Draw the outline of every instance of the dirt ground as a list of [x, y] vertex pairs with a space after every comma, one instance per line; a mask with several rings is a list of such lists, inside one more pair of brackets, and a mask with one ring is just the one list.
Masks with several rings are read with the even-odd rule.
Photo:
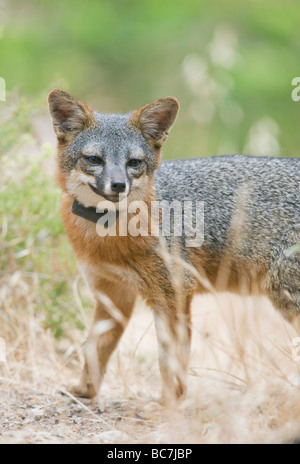
[[217, 301], [214, 297], [202, 297], [196, 299], [193, 306], [194, 320], [192, 354], [189, 371], [189, 390], [187, 399], [171, 410], [165, 408], [159, 403], [160, 381], [157, 359], [157, 347], [151, 311], [140, 303], [118, 348], [111, 361], [99, 399], [93, 401], [76, 399], [67, 391], [67, 386], [75, 383], [79, 377], [82, 360], [81, 345], [68, 346], [55, 341], [50, 333], [41, 331], [38, 321], [34, 321], [31, 331], [32, 351], [28, 353], [28, 366], [22, 362], [18, 369], [18, 359], [13, 366], [6, 366], [2, 355], [0, 386], [1, 401], [0, 410], [0, 443], [169, 443], [291, 443], [300, 433], [300, 378], [298, 374], [298, 363], [292, 360], [294, 330], [277, 314], [266, 300], [239, 298], [223, 294]]

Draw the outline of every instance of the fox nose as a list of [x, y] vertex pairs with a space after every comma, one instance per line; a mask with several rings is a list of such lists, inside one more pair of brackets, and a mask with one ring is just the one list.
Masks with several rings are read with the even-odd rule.
[[111, 189], [112, 191], [117, 193], [121, 193], [125, 191], [126, 185], [124, 181], [116, 179], [117, 180], [112, 181], [111, 184]]

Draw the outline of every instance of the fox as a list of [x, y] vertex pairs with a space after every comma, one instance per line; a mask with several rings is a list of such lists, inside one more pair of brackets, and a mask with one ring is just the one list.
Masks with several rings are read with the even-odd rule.
[[[162, 381], [162, 401], [170, 402], [185, 398], [187, 391], [187, 376], [192, 337], [191, 304], [195, 294], [226, 291], [246, 295], [266, 295], [276, 309], [291, 323], [299, 322], [300, 306], [300, 160], [295, 158], [242, 155], [227, 155], [162, 161], [162, 148], [179, 113], [179, 101], [174, 97], [163, 97], [126, 114], [103, 114], [95, 111], [85, 103], [62, 90], [55, 89], [48, 95], [49, 109], [57, 138], [56, 179], [62, 190], [61, 213], [65, 229], [77, 259], [79, 267], [95, 298], [94, 320], [85, 348], [85, 362], [79, 384], [72, 388], [72, 392], [79, 397], [92, 398], [98, 395], [111, 356], [116, 348], [132, 314], [137, 296], [141, 296], [152, 309], [157, 336], [159, 365]], [[196, 213], [190, 203], [202, 205], [203, 221], [197, 222], [193, 232], [201, 229], [199, 245], [189, 246], [190, 231], [183, 228], [180, 234], [176, 234], [175, 222], [177, 215], [174, 211], [168, 232], [162, 238], [162, 214], [166, 207], [176, 201], [181, 205], [187, 198], [189, 207], [184, 210], [184, 216], [195, 223]], [[127, 208], [127, 224], [134, 216], [129, 207], [136, 201], [142, 202], [151, 213], [151, 204], [163, 204], [156, 221], [156, 233], [131, 234], [119, 232], [120, 218]], [[98, 225], [105, 215], [106, 221], [100, 232]], [[101, 202], [109, 206], [99, 210]], [[114, 228], [114, 234], [107, 233], [110, 228]], [[109, 212], [114, 212], [114, 218], [110, 219]], [[147, 222], [144, 231], [148, 232]]]

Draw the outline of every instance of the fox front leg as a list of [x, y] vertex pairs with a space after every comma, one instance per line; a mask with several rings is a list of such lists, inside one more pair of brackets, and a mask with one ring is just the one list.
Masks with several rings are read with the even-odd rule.
[[190, 355], [191, 337], [190, 298], [187, 298], [184, 307], [181, 311], [173, 311], [168, 308], [168, 313], [161, 308], [157, 308], [154, 313], [156, 330], [159, 348], [159, 363], [162, 380], [162, 401], [167, 404], [171, 404], [177, 399], [183, 399], [186, 394], [186, 381], [188, 365]]
[[72, 393], [81, 397], [92, 398], [98, 394], [102, 383], [108, 362], [121, 337], [133, 311], [136, 295], [127, 288], [119, 284], [106, 282], [100, 287], [98, 286], [95, 295], [97, 300], [93, 325], [89, 335], [85, 350], [85, 363], [80, 383], [78, 386], [72, 388]]

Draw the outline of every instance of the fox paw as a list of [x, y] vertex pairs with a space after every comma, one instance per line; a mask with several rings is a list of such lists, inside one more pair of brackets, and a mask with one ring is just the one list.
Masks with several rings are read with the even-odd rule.
[[97, 393], [96, 392], [92, 384], [88, 383], [87, 383], [83, 385], [82, 384], [73, 386], [69, 390], [71, 394], [77, 397], [91, 399], [95, 397]]

